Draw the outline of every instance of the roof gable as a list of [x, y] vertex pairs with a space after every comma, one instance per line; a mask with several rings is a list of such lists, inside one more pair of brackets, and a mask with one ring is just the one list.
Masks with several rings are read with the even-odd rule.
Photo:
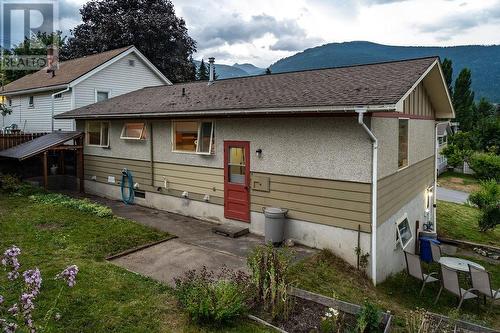
[[33, 91], [38, 91], [56, 89], [64, 85], [75, 84], [85, 79], [104, 68], [115, 61], [132, 52], [136, 53], [140, 59], [146, 63], [152, 71], [156, 73], [166, 84], [171, 84], [169, 80], [163, 76], [153, 64], [133, 46], [125, 47], [83, 57], [61, 62], [55, 76], [43, 69], [23, 77], [6, 85], [2, 93], [8, 95], [13, 95]]

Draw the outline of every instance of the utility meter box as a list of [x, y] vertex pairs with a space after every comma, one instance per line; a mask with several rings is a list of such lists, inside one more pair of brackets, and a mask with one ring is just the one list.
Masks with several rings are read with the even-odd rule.
[[270, 190], [270, 179], [269, 177], [257, 176], [252, 176], [251, 181], [251, 186], [254, 191], [269, 192]]

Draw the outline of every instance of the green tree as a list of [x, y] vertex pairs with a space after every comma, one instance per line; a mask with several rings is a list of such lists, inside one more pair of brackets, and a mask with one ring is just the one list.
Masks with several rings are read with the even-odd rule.
[[453, 93], [453, 103], [456, 113], [456, 119], [460, 125], [460, 129], [464, 131], [470, 131], [473, 127], [475, 118], [474, 113], [474, 93], [471, 88], [471, 71], [465, 67], [459, 74], [455, 82]]
[[83, 5], [80, 11], [83, 22], [72, 30], [73, 37], [69, 38], [66, 46], [61, 54], [63, 58], [70, 59], [127, 46], [134, 45], [169, 79], [174, 82], [190, 81], [195, 79], [195, 69], [190, 58], [196, 50], [196, 43], [188, 34], [185, 22], [182, 18], [177, 17], [171, 0], [91, 0]]
[[483, 117], [478, 120], [474, 129], [473, 135], [476, 140], [478, 147], [480, 150], [496, 154], [500, 154], [500, 116], [490, 115], [491, 116]]
[[265, 73], [267, 75], [271, 74], [272, 73], [270, 68], [268, 68], [270, 67], [266, 68]]
[[209, 79], [209, 70], [208, 66], [206, 66], [203, 59], [202, 59], [200, 64], [197, 70], [196, 79], [202, 81], [208, 81]]
[[452, 61], [453, 60], [446, 58], [442, 61], [441, 65], [446, 84], [449, 92], [450, 96], [453, 96], [453, 89], [452, 85], [453, 81], [452, 79], [453, 73]]
[[2, 117], [2, 127], [5, 127], [5, 122], [4, 124], [5, 118], [6, 116], [12, 113], [12, 109], [8, 108], [4, 103], [0, 103], [0, 114]]
[[447, 157], [448, 164], [454, 167], [459, 167], [463, 166], [464, 161], [468, 161], [469, 159], [477, 148], [477, 145], [473, 136], [471, 132], [458, 132], [451, 136], [447, 145], [442, 151], [443, 155]]

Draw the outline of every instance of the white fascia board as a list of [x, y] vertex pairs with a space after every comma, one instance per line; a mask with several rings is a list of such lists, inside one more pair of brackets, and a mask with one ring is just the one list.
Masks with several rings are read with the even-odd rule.
[[21, 90], [10, 92], [4, 92], [0, 91], [0, 95], [5, 96], [9, 96], [24, 95], [42, 92], [58, 90], [61, 90], [69, 87], [69, 85], [67, 84], [60, 84], [62, 85], [57, 85], [44, 87]]
[[403, 107], [404, 101], [414, 90], [433, 68], [439, 61], [436, 59], [427, 69], [412, 86], [400, 99], [396, 104], [396, 111], [399, 112], [403, 112]]

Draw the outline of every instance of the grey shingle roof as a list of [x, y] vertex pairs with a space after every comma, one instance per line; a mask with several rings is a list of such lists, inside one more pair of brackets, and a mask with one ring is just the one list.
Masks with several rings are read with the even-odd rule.
[[43, 69], [23, 77], [6, 85], [3, 91], [5, 93], [10, 93], [24, 90], [42, 88], [67, 84], [89, 72], [127, 50], [134, 46], [125, 47], [83, 57], [61, 62], [55, 76]]
[[0, 157], [4, 157], [16, 159], [21, 160], [31, 157], [79, 136], [84, 133], [80, 132], [72, 131], [57, 131], [42, 136], [35, 139], [16, 146], [2, 151], [0, 151]]
[[237, 110], [313, 107], [383, 105], [393, 105], [399, 100], [437, 59], [436, 57], [336, 68], [313, 70], [220, 80], [209, 85], [205, 82], [195, 82], [157, 87], [150, 87], [116, 97], [109, 100], [70, 111], [56, 116], [58, 118], [132, 117], [142, 115], [164, 117], [203, 111], [211, 112], [222, 110], [229, 114]]

